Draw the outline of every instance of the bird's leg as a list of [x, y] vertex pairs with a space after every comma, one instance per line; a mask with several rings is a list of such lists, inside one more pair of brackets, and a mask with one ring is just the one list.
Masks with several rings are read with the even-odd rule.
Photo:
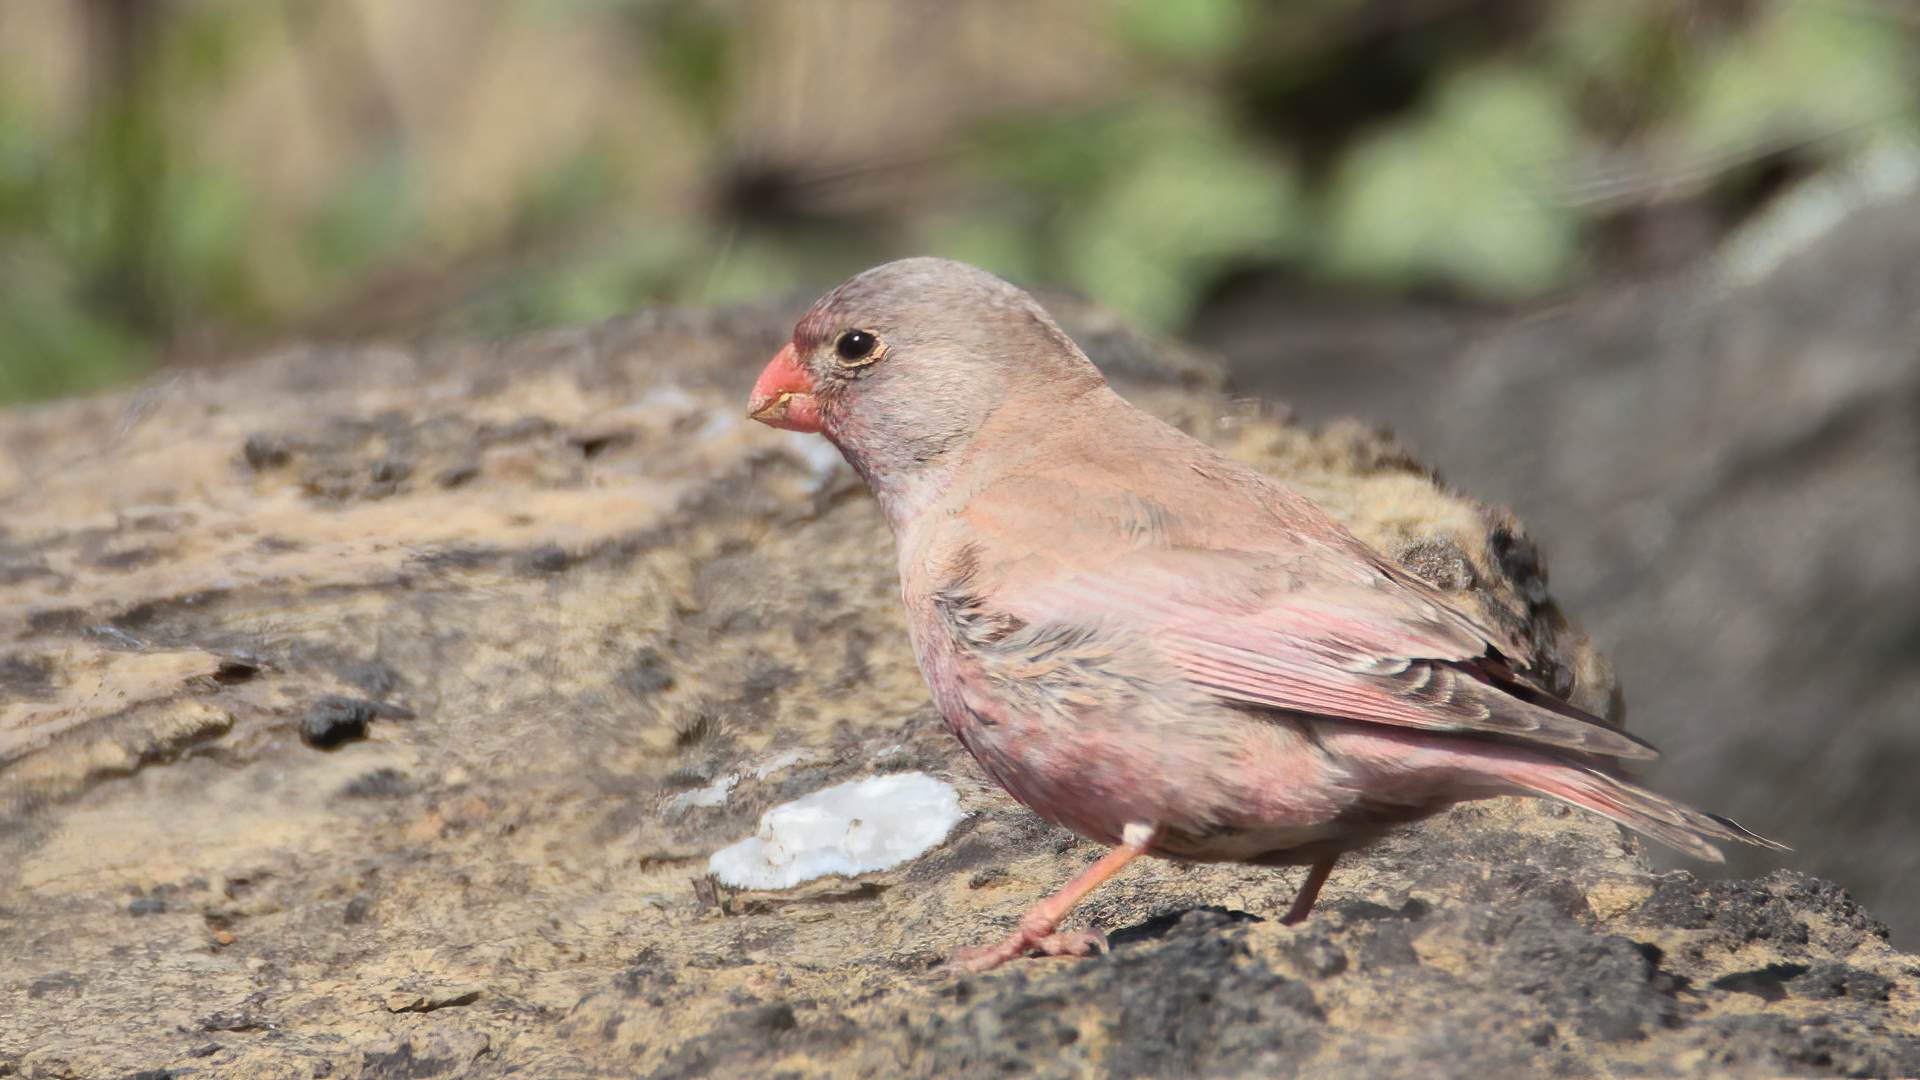
[[1082, 955], [1106, 946], [1105, 934], [1094, 928], [1067, 934], [1055, 933], [1060, 922], [1091, 891], [1147, 851], [1153, 839], [1153, 828], [1142, 824], [1129, 824], [1123, 831], [1123, 841], [1061, 889], [1023, 915], [1015, 932], [996, 944], [960, 950], [949, 967], [960, 972], [983, 972], [1036, 949], [1047, 955]]
[[1334, 855], [1313, 863], [1288, 912], [1280, 921], [1282, 925], [1294, 925], [1303, 921], [1312, 909], [1319, 893], [1333, 869], [1338, 856]]

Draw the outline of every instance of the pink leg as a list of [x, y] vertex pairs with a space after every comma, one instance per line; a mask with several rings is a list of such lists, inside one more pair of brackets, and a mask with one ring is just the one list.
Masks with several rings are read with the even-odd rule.
[[1283, 925], [1295, 925], [1305, 920], [1315, 903], [1319, 893], [1334, 867], [1338, 856], [1332, 856], [1312, 864], [1308, 874], [1287, 914], [1280, 920]]
[[1128, 826], [1122, 844], [1111, 850], [1067, 885], [1023, 915], [1015, 932], [996, 944], [965, 949], [956, 954], [948, 967], [959, 972], [984, 972], [1036, 949], [1046, 955], [1083, 955], [1106, 946], [1105, 934], [1094, 928], [1065, 934], [1055, 932], [1060, 922], [1088, 893], [1147, 851], [1152, 839], [1152, 829], [1142, 826]]

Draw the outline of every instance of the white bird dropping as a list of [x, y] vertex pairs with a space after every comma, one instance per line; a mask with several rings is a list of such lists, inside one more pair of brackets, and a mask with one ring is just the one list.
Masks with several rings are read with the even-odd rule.
[[831, 786], [764, 812], [755, 835], [715, 852], [709, 859], [709, 873], [724, 884], [738, 888], [785, 889], [827, 875], [853, 876], [895, 867], [939, 845], [963, 816], [956, 791], [948, 784], [920, 771], [867, 778]]

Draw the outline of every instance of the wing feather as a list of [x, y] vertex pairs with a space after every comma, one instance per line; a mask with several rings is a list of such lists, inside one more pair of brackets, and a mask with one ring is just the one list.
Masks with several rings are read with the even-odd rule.
[[1384, 573], [1374, 579], [1311, 583], [1315, 576], [1294, 574], [1287, 589], [1267, 590], [1258, 573], [1232, 596], [1214, 592], [1235, 576], [1229, 572], [1191, 573], [1200, 554], [1189, 549], [1167, 566], [1157, 552], [1131, 552], [1100, 569], [1033, 592], [1037, 605], [1019, 615], [1030, 621], [1115, 621], [1146, 634], [1194, 684], [1222, 701], [1423, 730], [1490, 735], [1590, 754], [1626, 758], [1657, 757], [1654, 748], [1593, 716], [1517, 681], [1493, 634], [1447, 603]]
[[[983, 598], [997, 611], [1031, 627], [1099, 625], [1141, 635], [1195, 685], [1222, 701], [1415, 729], [1488, 735], [1597, 755], [1634, 759], [1658, 756], [1653, 747], [1518, 679], [1510, 662], [1522, 658], [1518, 644], [1480, 622], [1431, 585], [1377, 555], [1305, 499], [1236, 464], [1217, 459], [1197, 483], [1155, 475], [1171, 465], [1137, 453], [1108, 469], [1081, 458], [1075, 476], [1022, 474], [979, 489], [956, 519], [973, 551]], [[1125, 526], [1142, 518], [1154, 522], [1149, 531]]]

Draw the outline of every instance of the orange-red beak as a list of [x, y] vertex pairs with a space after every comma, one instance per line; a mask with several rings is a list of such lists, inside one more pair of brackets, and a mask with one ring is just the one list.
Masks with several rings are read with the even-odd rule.
[[793, 344], [788, 343], [771, 360], [754, 385], [748, 408], [749, 418], [773, 427], [818, 434], [822, 429], [812, 378], [800, 364]]

